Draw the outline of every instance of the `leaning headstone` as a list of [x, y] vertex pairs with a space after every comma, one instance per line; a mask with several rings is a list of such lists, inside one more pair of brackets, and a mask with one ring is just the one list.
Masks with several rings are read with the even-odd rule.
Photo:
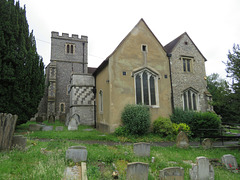
[[238, 166], [235, 156], [231, 155], [232, 154], [229, 154], [222, 156], [221, 161], [222, 159], [222, 163], [226, 166], [226, 168], [230, 170], [234, 170], [238, 169]]
[[197, 157], [196, 162], [196, 164], [192, 165], [192, 169], [189, 170], [190, 179], [193, 180], [214, 180], [214, 170], [212, 165], [210, 165], [209, 160], [205, 157]]
[[74, 119], [75, 119], [75, 120], [78, 126], [79, 124], [80, 126], [80, 116], [79, 115], [75, 113], [76, 114], [74, 114], [70, 117], [68, 117], [66, 123], [65, 122], [66, 126], [68, 126], [71, 120]]
[[55, 116], [54, 115], [50, 115], [48, 119], [48, 122], [51, 123], [55, 123]]
[[205, 138], [202, 143], [203, 150], [204, 149], [208, 149], [212, 148], [212, 143], [211, 139], [207, 138]]
[[30, 124], [29, 127], [29, 131], [40, 131], [42, 129], [44, 125], [36, 124]]
[[9, 150], [11, 146], [12, 142], [13, 135], [15, 130], [16, 123], [18, 116], [16, 115], [1, 113], [0, 114], [0, 150]]
[[68, 126], [68, 130], [72, 130], [70, 131], [74, 130], [78, 130], [78, 124], [76, 119], [75, 118], [71, 118], [69, 123]]
[[134, 154], [137, 156], [148, 156], [149, 158], [150, 154], [150, 143], [134, 143], [133, 148]]
[[77, 162], [86, 161], [87, 159], [87, 152], [86, 147], [82, 146], [71, 146], [66, 152], [66, 159], [68, 160], [72, 160], [73, 162]]
[[66, 114], [62, 114], [59, 116], [59, 120], [61, 123], [65, 123], [66, 119]]
[[25, 149], [27, 141], [27, 138], [21, 135], [14, 135], [12, 141], [12, 148], [23, 149]]
[[149, 165], [146, 163], [139, 162], [136, 162], [132, 163], [128, 163], [127, 168], [126, 179], [129, 180], [148, 180], [148, 175]]
[[160, 180], [184, 180], [184, 169], [181, 167], [168, 167], [170, 168], [165, 168], [162, 170], [160, 170], [160, 177], [159, 175]]
[[177, 137], [176, 144], [177, 147], [182, 148], [188, 148], [189, 146], [189, 141], [187, 136], [185, 132], [181, 131], [180, 132]]
[[63, 131], [63, 126], [56, 126], [55, 130], [58, 131]]
[[43, 118], [41, 116], [37, 116], [39, 117], [36, 117], [36, 123], [41, 123], [39, 124], [43, 123]]
[[53, 126], [43, 126], [42, 129], [42, 131], [52, 131], [53, 130]]

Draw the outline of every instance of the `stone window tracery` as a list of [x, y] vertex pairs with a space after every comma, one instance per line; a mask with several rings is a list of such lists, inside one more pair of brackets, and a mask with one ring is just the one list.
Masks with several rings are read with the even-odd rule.
[[183, 97], [183, 106], [184, 110], [193, 110], [197, 111], [198, 109], [198, 92], [195, 90], [191, 88], [188, 89], [184, 91], [182, 97], [183, 95], [182, 99]]

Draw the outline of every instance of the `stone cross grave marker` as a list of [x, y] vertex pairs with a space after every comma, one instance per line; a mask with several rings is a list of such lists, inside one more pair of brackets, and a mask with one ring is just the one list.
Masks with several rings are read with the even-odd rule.
[[197, 157], [196, 162], [196, 164], [192, 165], [192, 169], [189, 170], [190, 179], [193, 180], [214, 180], [214, 170], [212, 165], [210, 165], [209, 160], [205, 157]]
[[187, 136], [185, 132], [181, 131], [180, 132], [177, 136], [176, 145], [178, 148], [188, 148], [189, 146], [189, 141]]
[[223, 155], [221, 159], [223, 164], [224, 164], [226, 168], [230, 170], [234, 170], [238, 169], [238, 166], [235, 156], [234, 156], [230, 154], [226, 154], [228, 155]]
[[150, 143], [146, 143], [143, 142], [139, 143], [134, 143], [133, 148], [134, 154], [137, 156], [148, 156], [149, 158], [150, 154]]
[[79, 162], [86, 161], [87, 159], [87, 153], [88, 155], [86, 147], [82, 146], [71, 146], [66, 152], [66, 159], [72, 160], [74, 162]]
[[133, 163], [128, 163], [127, 167], [127, 171], [126, 178], [128, 180], [148, 180], [148, 175], [149, 165], [146, 163], [139, 162], [135, 162]]
[[170, 168], [165, 168], [162, 170], [160, 170], [160, 180], [184, 180], [184, 169], [181, 167], [168, 167]]
[[0, 114], [0, 150], [9, 150], [11, 148], [12, 140], [15, 129], [16, 124], [18, 116], [16, 115], [1, 113]]
[[204, 149], [208, 149], [212, 148], [212, 143], [211, 139], [207, 138], [205, 138], [202, 143], [203, 150]]

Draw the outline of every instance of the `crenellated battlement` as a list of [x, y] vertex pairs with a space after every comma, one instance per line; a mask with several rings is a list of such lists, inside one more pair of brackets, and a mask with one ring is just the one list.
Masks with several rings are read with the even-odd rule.
[[68, 33], [62, 33], [62, 36], [59, 35], [59, 32], [52, 31], [51, 33], [51, 37], [54, 38], [59, 38], [68, 39], [75, 40], [88, 41], [88, 36], [81, 35], [81, 38], [78, 38], [80, 37], [76, 34], [72, 34], [71, 38]]

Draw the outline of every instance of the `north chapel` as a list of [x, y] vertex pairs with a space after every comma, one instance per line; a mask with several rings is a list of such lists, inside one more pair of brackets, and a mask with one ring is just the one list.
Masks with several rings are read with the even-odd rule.
[[142, 18], [120, 43], [116, 48], [101, 64], [98, 68], [94, 68], [88, 67], [88, 37], [75, 35], [69, 36], [69, 34], [64, 33], [60, 36], [58, 32], [52, 32], [51, 37], [51, 59], [46, 68], [46, 87], [45, 94], [40, 103], [38, 114], [46, 116], [53, 115], [58, 117], [62, 114], [66, 114], [68, 118], [75, 114], [79, 117], [81, 124], [94, 126], [101, 131], [106, 132], [114, 132], [115, 128], [121, 125], [121, 113], [126, 104], [144, 104], [149, 106], [152, 122], [160, 116], [165, 117], [169, 117], [175, 107], [197, 111], [211, 111], [212, 107], [208, 104], [211, 99], [211, 95], [207, 90], [205, 66], [206, 59], [186, 32], [164, 46], [163, 46]]

